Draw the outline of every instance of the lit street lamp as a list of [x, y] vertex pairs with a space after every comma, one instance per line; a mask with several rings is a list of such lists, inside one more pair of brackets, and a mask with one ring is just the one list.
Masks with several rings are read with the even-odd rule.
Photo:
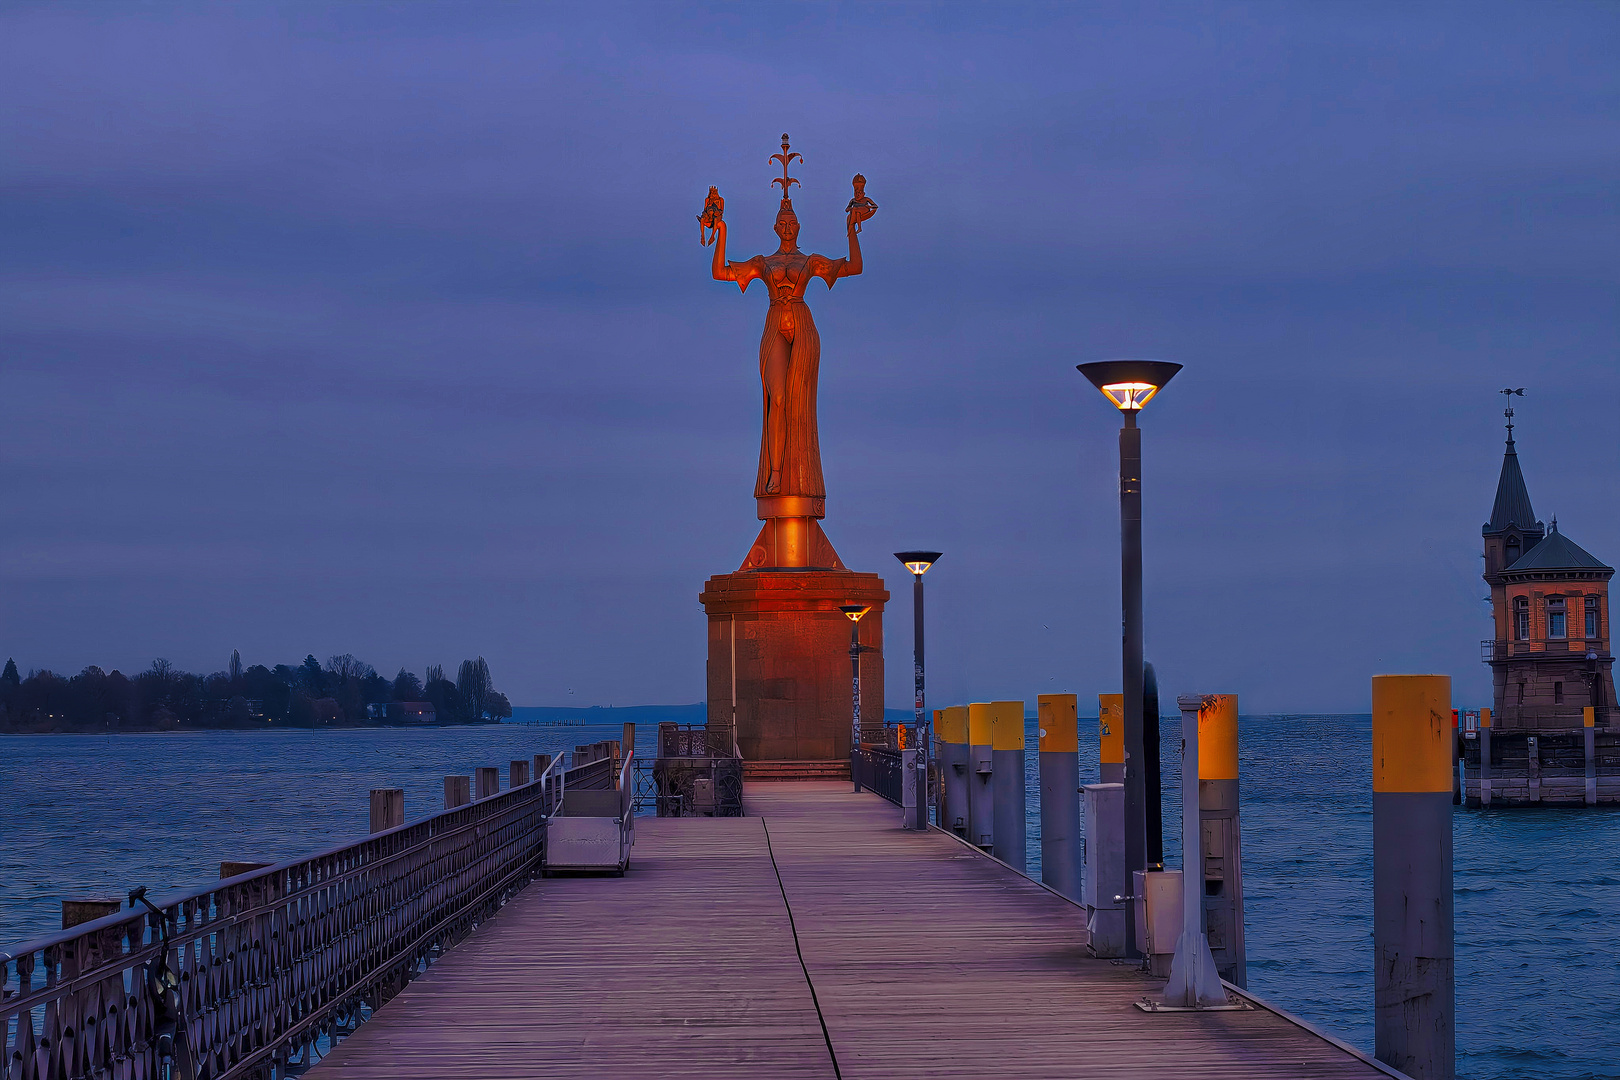
[[925, 709], [924, 672], [924, 613], [923, 576], [941, 556], [939, 552], [907, 551], [894, 554], [914, 576], [914, 692], [916, 751], [914, 777], [916, 785], [915, 811], [912, 819], [905, 822], [906, 829], [927, 830], [929, 823], [929, 808], [928, 785], [932, 732]]
[[[1120, 469], [1123, 733], [1125, 754], [1124, 831], [1127, 883], [1133, 871], [1147, 869], [1145, 750], [1143, 727], [1143, 600], [1141, 526], [1141, 438], [1136, 415], [1181, 368], [1181, 364], [1142, 360], [1111, 360], [1078, 365], [1077, 369], [1124, 414], [1119, 437]], [[1136, 956], [1135, 904], [1125, 904], [1127, 955]]]
[[852, 623], [850, 648], [849, 652], [852, 668], [853, 708], [851, 758], [851, 775], [856, 793], [862, 790], [859, 771], [859, 757], [861, 738], [861, 704], [859, 659], [862, 648], [858, 639], [858, 622], [870, 609], [869, 605], [847, 604], [838, 608]]

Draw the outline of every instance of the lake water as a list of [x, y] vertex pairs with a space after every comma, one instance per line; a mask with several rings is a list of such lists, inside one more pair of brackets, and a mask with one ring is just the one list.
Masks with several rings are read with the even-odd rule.
[[[275, 861], [303, 855], [365, 834], [371, 787], [402, 787], [411, 820], [442, 806], [442, 777], [508, 761], [617, 736], [629, 710], [600, 710], [604, 722], [573, 726], [511, 724], [453, 728], [0, 737], [0, 948], [57, 929], [63, 897], [120, 897], [142, 883], [158, 894], [208, 883], [222, 859]], [[1620, 1080], [1620, 1027], [1612, 1018], [1620, 1000], [1620, 812], [1608, 810], [1472, 811], [1457, 809], [1455, 828], [1459, 1076], [1475, 1080]], [[1367, 716], [1244, 717], [1241, 742], [1243, 857], [1251, 989], [1370, 1052], [1372, 1044], [1370, 722]], [[1164, 721], [1166, 855], [1172, 866], [1179, 862], [1179, 724]], [[1038, 787], [1033, 749], [1029, 756], [1029, 871], [1039, 875]], [[651, 754], [656, 712], [635, 709], [640, 752]], [[1082, 779], [1096, 778], [1095, 740], [1082, 739]], [[668, 718], [690, 721], [688, 706]]]

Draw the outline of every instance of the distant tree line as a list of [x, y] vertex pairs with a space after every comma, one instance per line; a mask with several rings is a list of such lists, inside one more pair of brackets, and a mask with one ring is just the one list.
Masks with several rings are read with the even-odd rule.
[[311, 654], [298, 666], [243, 666], [239, 653], [233, 651], [228, 669], [203, 676], [181, 671], [161, 657], [134, 677], [92, 666], [68, 678], [47, 670], [32, 670], [22, 678], [13, 659], [0, 672], [0, 732], [176, 730], [190, 728], [255, 728], [278, 724], [297, 727], [350, 726], [419, 722], [426, 709], [405, 707], [405, 703], [429, 703], [437, 723], [489, 723], [512, 715], [507, 697], [495, 690], [484, 658], [462, 662], [455, 681], [446, 678], [441, 665], [428, 666], [423, 680], [403, 668], [391, 681], [349, 653], [331, 657], [324, 666]]

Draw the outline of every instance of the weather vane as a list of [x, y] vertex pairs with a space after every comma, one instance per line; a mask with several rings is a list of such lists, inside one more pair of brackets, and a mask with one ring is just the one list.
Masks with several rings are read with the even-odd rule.
[[1512, 422], [1515, 413], [1511, 405], [1511, 397], [1515, 395], [1523, 397], [1525, 388], [1505, 388], [1497, 392], [1505, 395], [1505, 400], [1509, 403], [1503, 414], [1507, 419], [1507, 426], [1508, 440], [1512, 441], [1512, 431], [1514, 426]]
[[788, 167], [796, 159], [802, 162], [804, 160], [801, 154], [791, 153], [788, 133], [782, 133], [782, 152], [771, 156], [770, 161], [781, 161], [783, 173], [782, 177], [773, 179], [772, 185], [782, 185], [782, 195], [784, 200], [788, 199], [790, 185], [800, 184], [797, 179], [788, 175]]

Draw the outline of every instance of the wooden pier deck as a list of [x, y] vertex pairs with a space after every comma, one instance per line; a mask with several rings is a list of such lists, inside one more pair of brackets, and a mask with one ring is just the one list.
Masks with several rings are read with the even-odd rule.
[[1075, 1077], [1362, 1078], [1394, 1075], [1270, 1010], [1193, 1014], [1145, 1014], [1132, 1004], [1160, 985], [1124, 966], [1086, 956], [1081, 910], [946, 835], [903, 832], [896, 808], [871, 794], [854, 795], [846, 781], [748, 785], [746, 818], [640, 819], [631, 868], [624, 877], [538, 880], [331, 1053], [314, 1072], [335, 1079], [572, 1077], [1071, 1078]]

